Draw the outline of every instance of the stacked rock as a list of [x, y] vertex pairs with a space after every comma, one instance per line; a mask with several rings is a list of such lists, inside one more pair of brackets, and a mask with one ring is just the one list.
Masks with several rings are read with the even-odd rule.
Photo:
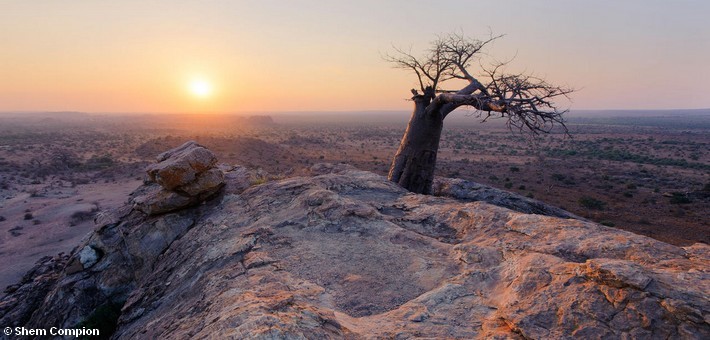
[[151, 187], [139, 196], [134, 198], [134, 207], [139, 210], [149, 215], [155, 215], [180, 209], [203, 201], [218, 192], [224, 184], [224, 173], [216, 167], [217, 158], [211, 151], [194, 141], [189, 141], [180, 146], [160, 154], [157, 158], [157, 163], [149, 166], [146, 170], [150, 180], [160, 185]]

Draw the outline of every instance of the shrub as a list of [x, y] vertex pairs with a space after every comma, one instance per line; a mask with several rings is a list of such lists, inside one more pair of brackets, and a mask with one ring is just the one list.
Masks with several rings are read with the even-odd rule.
[[116, 163], [111, 154], [105, 154], [101, 156], [93, 156], [89, 159], [86, 162], [83, 166], [85, 170], [89, 170], [90, 171], [104, 169], [108, 168], [112, 166]]
[[509, 168], [511, 172], [519, 172], [520, 170], [520, 168], [515, 166], [512, 166]]
[[87, 220], [92, 220], [98, 211], [98, 208], [94, 208], [90, 211], [77, 211], [73, 213], [70, 217], [70, 225], [74, 226], [75, 225]]
[[28, 212], [29, 213], [25, 213], [24, 218], [24, 220], [32, 220], [33, 218], [33, 214]]
[[551, 175], [551, 177], [552, 179], [558, 181], [563, 181], [566, 177], [565, 175], [557, 173], [555, 173]]
[[673, 204], [686, 204], [691, 203], [691, 200], [687, 196], [682, 193], [672, 193], [672, 197], [670, 199], [670, 203]]
[[578, 202], [581, 206], [589, 209], [598, 210], [602, 210], [606, 207], [606, 202], [587, 196], [582, 196], [578, 201]]
[[615, 227], [615, 223], [611, 221], [607, 220], [604, 220], [600, 221], [600, 224], [610, 227]]
[[268, 178], [265, 176], [252, 176], [251, 183], [251, 185], [260, 185], [265, 183], [268, 182]]
[[506, 182], [504, 186], [507, 190], [508, 189], [512, 188], [513, 184], [510, 182]]
[[[90, 315], [83, 321], [76, 325], [76, 328], [98, 329], [100, 333], [101, 338], [109, 339], [112, 334], [116, 331], [118, 320], [121, 314], [122, 304], [114, 303], [108, 303], [100, 306]], [[84, 338], [89, 339], [89, 336]]]

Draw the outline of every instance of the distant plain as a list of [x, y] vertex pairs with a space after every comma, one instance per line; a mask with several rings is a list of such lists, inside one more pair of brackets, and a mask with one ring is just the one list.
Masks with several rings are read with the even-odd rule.
[[[114, 208], [126, 201], [128, 194], [142, 182], [145, 167], [161, 152], [193, 139], [214, 151], [221, 162], [262, 169], [260, 181], [296, 176], [315, 163], [345, 163], [385, 176], [410, 114], [396, 111], [330, 113], [320, 112], [261, 113], [238, 115], [189, 115], [50, 113], [0, 113], [0, 256], [6, 264], [0, 271], [0, 287], [16, 282], [40, 257], [68, 251], [93, 228], [92, 218], [101, 210]], [[521, 194], [557, 206], [594, 221], [678, 245], [687, 245], [697, 242], [710, 243], [710, 133], [710, 110], [680, 110], [676, 111], [579, 111], [568, 114], [569, 137], [559, 130], [535, 138], [511, 131], [500, 121], [493, 120], [484, 124], [474, 114], [459, 112], [446, 121], [437, 163], [437, 176], [463, 178]]]

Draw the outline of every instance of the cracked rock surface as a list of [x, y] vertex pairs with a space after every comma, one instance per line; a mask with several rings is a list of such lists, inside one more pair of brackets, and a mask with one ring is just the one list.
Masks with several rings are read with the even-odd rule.
[[[314, 176], [291, 178], [249, 187], [246, 176], [225, 174], [227, 190], [201, 205], [151, 217], [129, 205], [102, 218], [93, 235], [63, 262], [70, 262], [88, 245], [100, 256], [90, 268], [69, 273], [66, 266], [42, 264], [43, 271], [38, 271], [45, 298], [34, 298], [35, 309], [16, 303], [33, 277], [0, 302], [0, 324], [25, 324], [32, 327], [76, 325], [107, 300], [123, 304], [114, 338], [128, 339], [243, 338], [271, 339], [378, 338], [667, 338], [710, 339], [710, 246], [700, 243], [687, 247], [678, 247], [635, 234], [576, 219], [523, 213], [480, 201], [465, 200], [412, 194], [380, 176], [346, 166], [318, 166]], [[461, 197], [468, 184], [457, 182], [455, 194], [440, 188], [439, 194]], [[536, 211], [563, 214], [558, 208], [535, 206]]]

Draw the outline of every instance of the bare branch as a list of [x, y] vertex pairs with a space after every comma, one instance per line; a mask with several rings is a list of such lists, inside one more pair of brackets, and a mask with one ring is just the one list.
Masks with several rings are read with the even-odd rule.
[[487, 88], [474, 77], [468, 69], [471, 65], [472, 61], [476, 60], [486, 46], [503, 35], [495, 36], [491, 34], [486, 40], [471, 39], [460, 33], [455, 33], [444, 36], [440, 36], [432, 43], [425, 56], [418, 58], [411, 53], [397, 47], [393, 47], [395, 54], [382, 56], [385, 60], [392, 63], [398, 68], [408, 69], [416, 73], [422, 92], [429, 85], [436, 91], [443, 82], [454, 79], [468, 80], [469, 84], [461, 89], [461, 93], [472, 93], [477, 90], [485, 92]]
[[[568, 110], [559, 110], [554, 102], [561, 97], [567, 98], [574, 89], [551, 84], [541, 78], [522, 73], [508, 74], [503, 71], [512, 60], [493, 62], [490, 67], [485, 67], [480, 63], [486, 47], [503, 36], [490, 33], [488, 38], [481, 40], [469, 38], [461, 33], [451, 33], [437, 38], [431, 44], [424, 57], [418, 58], [411, 53], [395, 48], [396, 56], [387, 56], [386, 60], [401, 68], [410, 69], [417, 75], [421, 90], [425, 95], [420, 96], [432, 102], [425, 108], [428, 113], [438, 112], [444, 117], [459, 107], [466, 106], [472, 107], [485, 116], [483, 121], [493, 117], [506, 118], [508, 127], [531, 131], [535, 134], [549, 131], [559, 124], [567, 131], [562, 115]], [[467, 80], [468, 84], [458, 90], [441, 89], [442, 84], [450, 80]], [[470, 70], [474, 61], [480, 66], [479, 79]]]

